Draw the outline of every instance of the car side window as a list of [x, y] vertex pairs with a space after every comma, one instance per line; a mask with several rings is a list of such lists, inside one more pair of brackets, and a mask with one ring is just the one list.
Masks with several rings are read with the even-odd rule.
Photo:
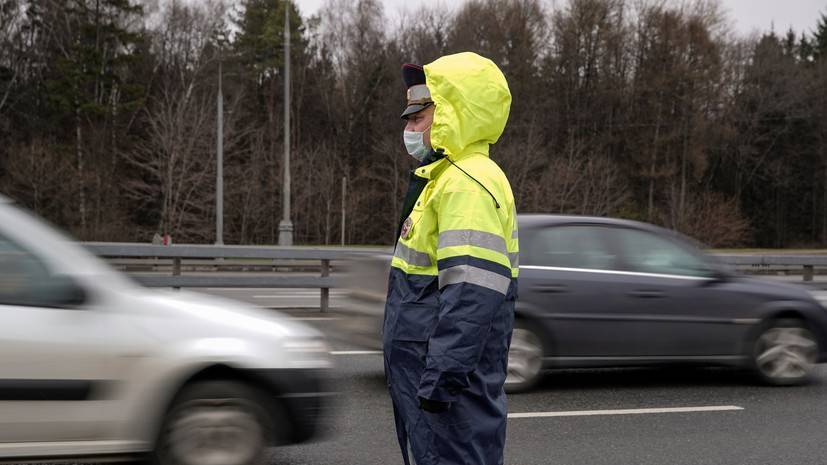
[[50, 302], [53, 276], [42, 262], [29, 252], [0, 234], [0, 305], [22, 305], [33, 306], [44, 305]]
[[708, 277], [711, 273], [709, 265], [698, 255], [694, 254], [668, 239], [646, 231], [622, 228], [617, 230], [614, 234], [623, 257], [623, 269], [627, 271], [695, 277]]
[[605, 239], [605, 227], [572, 225], [548, 227], [536, 232], [527, 255], [521, 254], [521, 258], [529, 265], [583, 269], [608, 270], [614, 269], [616, 265], [616, 257]]

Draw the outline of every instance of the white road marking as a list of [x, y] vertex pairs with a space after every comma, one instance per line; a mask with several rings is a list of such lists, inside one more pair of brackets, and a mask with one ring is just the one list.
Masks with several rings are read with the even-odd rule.
[[743, 407], [735, 406], [711, 406], [689, 407], [657, 408], [627, 409], [605, 410], [569, 411], [551, 412], [536, 412], [512, 413], [508, 414], [508, 418], [534, 418], [557, 417], [591, 416], [612, 415], [630, 415], [651, 414], [674, 413], [710, 412], [729, 411], [738, 411], [743, 410]]
[[331, 351], [330, 354], [333, 355], [380, 355], [384, 352], [375, 350], [353, 350], [351, 351]]
[[[273, 295], [255, 295], [251, 297], [258, 299], [290, 299], [294, 298], [305, 299], [320, 299], [320, 293], [316, 293], [314, 294], [295, 294]], [[331, 294], [331, 297], [339, 295], [337, 294]]]
[[[260, 308], [266, 310], [276, 310], [288, 313], [292, 310], [305, 310], [314, 309], [318, 312], [320, 311], [318, 305], [300, 305], [296, 304], [292, 305], [288, 305], [283, 303], [272, 302], [272, 305], [262, 302], [254, 303], [250, 302], [250, 305], [254, 305], [256, 308]], [[337, 305], [332, 305], [326, 308], [331, 310], [335, 310], [340, 307]]]
[[292, 317], [291, 320], [306, 321], [332, 321], [339, 320], [342, 318], [332, 317]]
[[[229, 291], [243, 293], [250, 292], [251, 290], [261, 292], [292, 292], [307, 293], [312, 292], [317, 293], [321, 290], [318, 288], [284, 288], [280, 289], [268, 288], [237, 288], [207, 287], [209, 288], [201, 288], [205, 290], [222, 291]], [[344, 293], [348, 291], [339, 289], [331, 289], [331, 293]]]

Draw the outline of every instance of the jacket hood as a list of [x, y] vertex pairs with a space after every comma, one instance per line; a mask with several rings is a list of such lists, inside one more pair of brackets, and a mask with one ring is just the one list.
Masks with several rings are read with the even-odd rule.
[[470, 152], [488, 154], [488, 146], [497, 142], [504, 130], [510, 112], [511, 96], [507, 81], [498, 67], [490, 60], [474, 53], [466, 52], [442, 57], [424, 67], [427, 85], [435, 105], [435, 111], [431, 134], [431, 144], [434, 149], [443, 149], [447, 155], [460, 156]]

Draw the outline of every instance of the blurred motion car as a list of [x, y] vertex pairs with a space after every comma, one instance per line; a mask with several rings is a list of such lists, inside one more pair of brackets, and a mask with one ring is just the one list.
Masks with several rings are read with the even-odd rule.
[[330, 367], [329, 350], [318, 331], [272, 313], [250, 308], [239, 302], [183, 292], [150, 291], [136, 284], [7, 199], [0, 197], [0, 460], [87, 458], [84, 462], [128, 456], [162, 465], [244, 465], [261, 463], [268, 446], [303, 441], [315, 435], [327, 394], [324, 380]]
[[[733, 272], [702, 251], [697, 243], [675, 232], [639, 222], [607, 218], [546, 215], [519, 215], [520, 252], [519, 296], [508, 364], [507, 391], [518, 392], [532, 388], [547, 369], [640, 366], [686, 364], [750, 367], [763, 381], [776, 385], [795, 385], [809, 380], [817, 363], [827, 361], [827, 311], [805, 287], [746, 277]], [[353, 341], [379, 348], [389, 255], [352, 263], [349, 279], [351, 290], [344, 306], [342, 329]]]

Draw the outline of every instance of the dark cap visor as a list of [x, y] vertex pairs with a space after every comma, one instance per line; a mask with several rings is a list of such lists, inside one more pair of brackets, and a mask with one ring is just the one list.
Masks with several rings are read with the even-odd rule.
[[423, 104], [416, 104], [408, 105], [401, 115], [401, 119], [406, 119], [412, 114], [419, 112], [428, 107], [432, 103], [428, 102]]

